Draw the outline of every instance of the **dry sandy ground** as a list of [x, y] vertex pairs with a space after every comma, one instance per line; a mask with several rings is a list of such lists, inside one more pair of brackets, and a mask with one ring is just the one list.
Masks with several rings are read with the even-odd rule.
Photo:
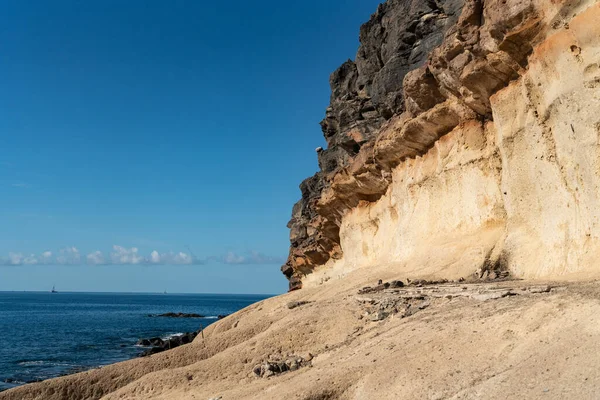
[[[315, 288], [305, 289], [255, 304], [211, 326], [192, 344], [147, 358], [134, 360], [79, 374], [22, 387], [0, 394], [1, 400], [52, 399], [294, 399], [313, 400], [336, 399], [599, 399], [600, 393], [600, 282], [564, 283], [546, 284], [518, 281], [477, 284], [452, 284], [405, 288], [364, 294], [357, 293], [366, 283], [377, 284], [364, 273]], [[253, 369], [268, 359], [279, 359], [291, 354], [310, 360], [309, 352], [314, 356], [308, 366], [266, 378], [256, 376]], [[288, 302], [305, 300], [310, 303], [289, 309]]]

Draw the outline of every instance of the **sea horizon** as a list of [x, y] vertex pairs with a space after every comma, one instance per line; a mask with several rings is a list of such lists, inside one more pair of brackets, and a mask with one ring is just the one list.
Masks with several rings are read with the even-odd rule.
[[20, 293], [43, 294], [45, 293], [58, 295], [61, 294], [114, 294], [125, 295], [129, 294], [150, 295], [196, 295], [233, 296], [260, 296], [275, 297], [286, 293], [287, 292], [279, 293], [240, 293], [218, 292], [166, 292], [168, 293], [160, 292], [149, 292], [133, 291], [129, 292], [125, 291], [124, 292], [112, 291], [77, 291], [69, 290], [52, 292], [49, 290], [0, 290], [0, 294], [5, 293]]

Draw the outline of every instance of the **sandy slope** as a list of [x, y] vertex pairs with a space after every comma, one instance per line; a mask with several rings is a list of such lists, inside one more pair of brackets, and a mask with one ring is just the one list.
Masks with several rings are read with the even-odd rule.
[[[218, 322], [205, 331], [205, 340], [199, 338], [192, 344], [147, 358], [134, 360], [92, 371], [19, 388], [0, 394], [0, 399], [209, 399], [213, 398], [232, 399], [468, 399], [476, 398], [497, 399], [595, 399], [600, 392], [600, 283], [557, 283], [549, 293], [533, 293], [540, 290], [522, 290], [527, 287], [546, 288], [541, 283], [513, 282], [405, 288], [393, 293], [358, 294], [358, 289], [365, 285], [365, 274], [359, 274], [312, 289], [306, 289], [261, 302]], [[268, 358], [291, 354], [309, 358], [308, 353], [314, 355], [311, 366], [267, 378], [255, 377], [253, 368]], [[402, 297], [412, 298], [414, 314], [401, 319], [401, 312], [376, 322], [367, 312], [379, 303], [394, 302]], [[287, 304], [301, 299], [310, 303], [290, 310]], [[507, 294], [494, 288], [511, 288], [516, 295], [484, 300]]]

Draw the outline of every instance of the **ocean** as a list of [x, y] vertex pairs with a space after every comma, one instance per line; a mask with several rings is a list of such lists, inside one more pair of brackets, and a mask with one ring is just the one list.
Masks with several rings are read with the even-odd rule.
[[[135, 345], [140, 338], [165, 337], [180, 333], [195, 331], [216, 321], [218, 315], [227, 315], [271, 296], [259, 295], [175, 294], [70, 293], [0, 292], [0, 391], [22, 384], [51, 378], [137, 357], [145, 349]], [[196, 313], [205, 317], [199, 319], [150, 317], [149, 314], [160, 314], [169, 312]]]

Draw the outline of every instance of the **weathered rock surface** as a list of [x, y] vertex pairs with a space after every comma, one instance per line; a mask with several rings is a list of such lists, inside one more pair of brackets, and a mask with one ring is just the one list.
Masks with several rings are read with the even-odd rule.
[[600, 14], [596, 0], [476, 0], [431, 2], [391, 0], [382, 5], [361, 30], [361, 44], [355, 62], [349, 61], [331, 76], [331, 104], [321, 125], [329, 147], [319, 152], [320, 172], [301, 184], [302, 200], [294, 206], [290, 226], [291, 252], [282, 270], [290, 280], [290, 289], [321, 283], [357, 268], [383, 263], [412, 275], [452, 279], [473, 275], [488, 276], [509, 273], [519, 277], [553, 278], [594, 273], [600, 247], [600, 204], [595, 200], [600, 184], [597, 111], [600, 106], [599, 28], [593, 24]]
[[294, 355], [289, 355], [286, 357], [270, 357], [264, 362], [255, 366], [253, 372], [257, 377], [266, 378], [288, 372], [292, 372], [311, 364], [309, 360], [307, 360], [302, 357]]

